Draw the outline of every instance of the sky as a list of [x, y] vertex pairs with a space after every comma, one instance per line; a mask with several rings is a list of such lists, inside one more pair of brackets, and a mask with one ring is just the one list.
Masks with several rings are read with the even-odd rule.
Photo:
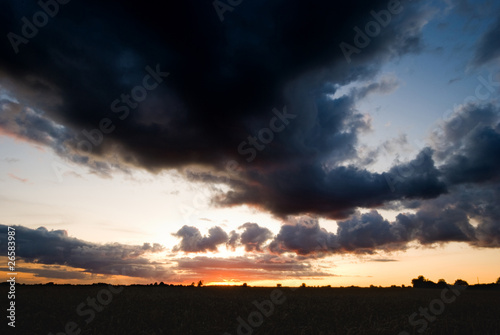
[[[7, 250], [7, 227], [16, 229], [16, 266], [19, 282], [84, 284], [98, 282], [121, 284], [162, 282], [188, 284], [202, 280], [207, 284], [238, 285], [296, 285], [369, 286], [408, 285], [420, 274], [434, 281], [442, 278], [451, 283], [460, 278], [471, 283], [491, 283], [500, 276], [500, 101], [500, 2], [472, 0], [312, 2], [275, 0], [209, 1], [73, 1], [40, 1], [3, 1], [0, 5], [0, 180], [0, 250]], [[1, 257], [0, 273], [7, 277], [7, 251]]]

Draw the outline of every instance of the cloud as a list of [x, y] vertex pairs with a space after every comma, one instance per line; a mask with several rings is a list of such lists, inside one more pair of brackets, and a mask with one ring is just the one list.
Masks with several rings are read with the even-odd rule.
[[272, 238], [273, 236], [272, 232], [268, 229], [264, 227], [260, 227], [257, 223], [251, 223], [247, 222], [238, 228], [240, 229], [244, 228], [244, 232], [242, 233], [240, 238], [241, 244], [245, 246], [245, 250], [248, 252], [255, 251], [262, 251], [261, 248], [263, 244], [268, 240]]
[[308, 217], [291, 218], [290, 222], [282, 227], [279, 233], [271, 243], [269, 247], [270, 251], [279, 254], [289, 252], [293, 252], [299, 255], [324, 256], [330, 254], [352, 253], [357, 254], [373, 254], [378, 251], [401, 250], [405, 248], [406, 243], [414, 239], [413, 235], [397, 222], [392, 224], [383, 218], [378, 212], [374, 210], [364, 214], [357, 213], [347, 220], [337, 222], [338, 226], [337, 233], [328, 232], [323, 228], [321, 228], [317, 219]]
[[[163, 278], [168, 277], [173, 273], [163, 264], [155, 263], [148, 260], [145, 255], [151, 253], [159, 253], [165, 249], [159, 244], [125, 245], [117, 243], [107, 244], [99, 244], [83, 241], [69, 236], [65, 230], [53, 230], [49, 231], [43, 227], [32, 229], [21, 226], [13, 226], [16, 230], [16, 256], [29, 263], [63, 265], [81, 269], [81, 271], [95, 274], [114, 275], [123, 275], [132, 277], [155, 278]], [[1, 230], [0, 237], [0, 247], [6, 248], [7, 234], [7, 226], [0, 225]]]
[[437, 158], [443, 163], [440, 168], [449, 184], [494, 182], [498, 181], [500, 161], [500, 109], [494, 104], [480, 104], [470, 103], [461, 106], [456, 109], [449, 119], [441, 123], [434, 137], [438, 150], [436, 154]]
[[[299, 214], [312, 213], [335, 219], [344, 218], [353, 213], [356, 207], [375, 207], [390, 201], [400, 199], [423, 199], [435, 197], [446, 192], [446, 186], [440, 179], [440, 172], [435, 168], [431, 150], [427, 148], [422, 151], [413, 161], [395, 166], [385, 173], [373, 173], [361, 168], [353, 166], [339, 166], [328, 169], [325, 165], [297, 162], [296, 166], [288, 166], [265, 172], [258, 170], [253, 170], [246, 175], [246, 180], [235, 180], [231, 182], [232, 189], [218, 198], [219, 203], [227, 206], [248, 204], [253, 205], [281, 217], [291, 214]], [[199, 175], [199, 179], [207, 179], [207, 175]], [[391, 187], [397, 183], [397, 187]]]
[[9, 175], [9, 177], [15, 180], [19, 181], [23, 183], [25, 183], [29, 180], [28, 179], [19, 177], [11, 173], [7, 174]]
[[475, 1], [467, 0], [454, 0], [452, 1], [446, 0], [447, 4], [456, 10], [460, 14], [465, 16], [470, 19], [483, 19], [489, 14], [495, 11], [497, 3], [493, 0], [483, 0], [479, 2]]
[[491, 62], [498, 59], [500, 56], [500, 47], [497, 42], [500, 31], [500, 18], [497, 18], [496, 20], [488, 29], [482, 36], [479, 40], [476, 48], [474, 57], [471, 63], [476, 66], [480, 66]]
[[[479, 186], [472, 186], [469, 184], [463, 184], [456, 186], [453, 193], [434, 201], [435, 211], [435, 216], [439, 215], [440, 208], [445, 207], [450, 207], [461, 212], [462, 217], [466, 216], [470, 223], [473, 218], [475, 222], [474, 235], [475, 238], [469, 240], [473, 246], [481, 247], [500, 248], [500, 213], [497, 204], [500, 199], [500, 182], [491, 184], [483, 184]], [[466, 218], [462, 218], [463, 223]], [[471, 230], [469, 226], [467, 230]]]
[[269, 247], [270, 251], [278, 254], [286, 252], [294, 252], [299, 255], [308, 255], [314, 253], [329, 252], [339, 250], [339, 246], [336, 235], [328, 232], [320, 227], [317, 219], [306, 217], [299, 217], [298, 219], [290, 218], [290, 224], [283, 225], [279, 233], [270, 244]]
[[380, 81], [371, 83], [368, 84], [359, 88], [355, 88], [354, 91], [357, 96], [357, 99], [362, 99], [371, 94], [389, 94], [395, 91], [400, 85], [398, 78], [391, 76], [386, 76], [382, 78], [381, 77]]
[[[212, 197], [213, 206], [249, 205], [284, 219], [289, 215], [323, 217], [340, 220], [337, 233], [324, 231], [314, 219], [285, 224], [268, 248], [276, 253], [291, 251], [301, 255], [350, 252], [369, 253], [381, 249], [402, 248], [411, 240], [426, 244], [461, 240], [479, 246], [498, 246], [498, 214], [492, 207], [498, 197], [500, 122], [495, 104], [460, 106], [440, 127], [441, 133], [408, 162], [396, 162], [384, 172], [371, 172], [366, 165], [374, 163], [360, 151], [359, 137], [372, 129], [371, 120], [356, 107], [370, 94], [389, 94], [399, 86], [398, 78], [378, 76], [386, 61], [423, 50], [422, 29], [437, 11], [421, 2], [402, 2], [403, 12], [392, 17], [391, 23], [348, 63], [339, 47], [340, 42], [353, 43], [355, 29], [373, 20], [371, 12], [387, 8], [387, 1], [329, 2], [314, 3], [255, 0], [237, 8], [222, 24], [210, 3], [190, 0], [161, 4], [148, 0], [137, 4], [107, 0], [90, 3], [72, 3], [15, 54], [7, 38], [0, 41], [0, 134], [51, 148], [59, 155], [109, 177], [115, 169], [141, 168], [154, 172], [177, 168], [188, 180], [228, 186]], [[241, 243], [250, 252], [265, 250], [270, 235], [264, 228], [248, 224], [242, 232], [226, 232], [215, 226], [204, 237], [196, 227], [183, 226], [175, 235], [181, 240], [175, 251], [192, 252], [216, 251], [222, 243], [233, 249]], [[141, 248], [118, 245], [100, 246], [63, 236], [56, 239], [57, 232], [36, 231], [44, 239], [55, 239], [63, 247], [93, 256], [140, 252]], [[39, 9], [37, 3], [23, 4], [13, 1], [0, 3], [0, 30], [19, 32], [21, 19]], [[474, 60], [475, 66], [489, 63], [498, 57], [497, 40], [499, 23], [498, 19], [479, 40]], [[377, 212], [357, 213], [358, 208], [377, 208], [387, 206], [415, 209], [414, 215], [402, 212], [394, 222], [385, 221]], [[143, 85], [161, 75], [163, 80], [140, 101], [130, 101]], [[63, 262], [60, 252], [50, 248], [44, 253], [41, 248], [33, 255], [49, 262]], [[153, 265], [138, 256], [145, 265], [141, 273], [156, 273]], [[463, 11], [472, 6], [466, 1], [458, 1], [457, 9]], [[112, 271], [93, 262], [89, 267], [96, 271]], [[472, 228], [467, 218], [472, 215], [481, 222]], [[248, 163], [248, 148], [256, 153], [255, 159]], [[226, 170], [228, 160], [237, 164], [233, 171]], [[272, 141], [268, 138], [272, 123], [281, 131], [272, 131]], [[477, 194], [467, 207], [467, 194]], [[109, 132], [102, 129], [103, 120], [111, 126]], [[294, 118], [283, 121], [285, 111]], [[75, 264], [84, 265], [78, 258], [71, 258]]]
[[252, 257], [243, 256], [228, 258], [216, 258], [200, 256], [192, 258], [183, 258], [176, 260], [177, 264], [176, 269], [183, 271], [186, 276], [190, 276], [194, 279], [199, 278], [216, 278], [212, 281], [234, 280], [238, 281], [267, 280], [271, 278], [278, 280], [289, 278], [303, 278], [333, 276], [333, 274], [318, 270], [311, 263], [289, 257], [273, 255], [261, 255]]
[[234, 230], [230, 232], [226, 246], [232, 250], [234, 251], [236, 248], [238, 244], [238, 239], [239, 241], [240, 235]]
[[[8, 39], [4, 39], [0, 45], [0, 61], [1, 83], [19, 103], [21, 107], [44, 112], [43, 118], [3, 126], [9, 130], [16, 125], [19, 135], [55, 148], [63, 142], [65, 150], [55, 151], [64, 156], [79, 156], [98, 161], [110, 161], [114, 165], [142, 167], [151, 171], [181, 167], [193, 164], [222, 168], [225, 161], [231, 159], [242, 161], [237, 149], [246, 134], [253, 134], [269, 123], [272, 110], [286, 105], [292, 113], [304, 116], [286, 133], [280, 133], [262, 155], [263, 160], [277, 164], [285, 156], [289, 161], [328, 151], [342, 151], [342, 143], [349, 145], [355, 137], [354, 132], [341, 132], [341, 118], [327, 114], [349, 102], [321, 102], [325, 105], [319, 113], [314, 110], [314, 100], [324, 99], [324, 88], [372, 78], [379, 71], [375, 65], [397, 55], [417, 51], [421, 42], [420, 31], [428, 15], [417, 6], [404, 2], [402, 13], [394, 16], [384, 32], [372, 40], [351, 66], [347, 66], [339, 45], [342, 41], [353, 42], [355, 26], [361, 26], [374, 19], [369, 12], [387, 8], [387, 1], [361, 1], [355, 5], [324, 2], [314, 6], [299, 2], [291, 5], [282, 1], [259, 1], [239, 7], [237, 15], [233, 15], [221, 24], [210, 2], [202, 4], [192, 0], [169, 4], [167, 10], [152, 1], [146, 1], [139, 6], [109, 0], [88, 4], [73, 4], [64, 8], [37, 36], [21, 46], [19, 54], [14, 53]], [[131, 89], [141, 84], [148, 73], [146, 66], [171, 74], [156, 88], [148, 92], [147, 98], [137, 104], [122, 101], [122, 95], [132, 95]], [[19, 32], [20, 17], [40, 9], [36, 4], [21, 6], [14, 2], [2, 3], [2, 31]], [[113, 130], [103, 137], [102, 142], [84, 150], [93, 140], [82, 131], [93, 134], [95, 142], [101, 142], [94, 129], [98, 130], [103, 119], [111, 119]], [[26, 128], [36, 123], [40, 134], [24, 134]], [[85, 33], [81, 31], [79, 19], [86, 21]]]
[[[346, 162], [358, 162], [358, 136], [371, 129], [370, 119], [355, 108], [358, 102], [371, 93], [388, 94], [398, 87], [398, 80], [392, 77], [376, 78], [384, 63], [391, 59], [422, 50], [421, 30], [433, 14], [432, 10], [404, 1], [401, 13], [393, 15], [390, 24], [348, 64], [339, 46], [341, 42], [354, 43], [355, 28], [373, 20], [372, 11], [387, 9], [387, 1], [362, 1], [355, 4], [327, 2], [315, 5], [299, 2], [291, 5], [282, 1], [256, 1], [238, 8], [238, 14], [230, 17], [221, 24], [210, 2], [202, 4], [190, 1], [169, 4], [169, 11], [149, 0], [139, 6], [108, 1], [83, 5], [78, 3], [64, 8], [53, 21], [15, 55], [7, 38], [0, 45], [0, 84], [6, 88], [4, 110], [11, 110], [0, 119], [1, 132], [50, 147], [58, 154], [109, 177], [114, 169], [143, 168], [154, 172], [175, 167], [184, 172], [194, 166], [208, 170], [215, 176], [227, 175], [226, 163], [233, 160], [239, 163], [235, 176], [224, 182], [233, 188], [217, 205], [253, 204], [280, 216], [310, 212], [334, 218], [347, 217], [359, 206], [374, 206], [398, 198], [434, 196], [444, 191], [431, 168], [409, 180], [404, 192], [394, 193], [388, 188], [385, 175], [372, 173], [358, 166], [347, 166]], [[37, 5], [23, 6], [10, 2], [1, 5], [2, 27], [7, 31], [18, 31], [16, 18], [25, 11], [37, 10]], [[146, 76], [169, 71], [169, 75], [140, 102], [128, 102], [138, 84], [143, 85]], [[270, 142], [263, 146], [261, 136], [274, 119], [277, 130]], [[359, 89], [333, 99], [337, 90], [354, 83], [361, 84]], [[258, 155], [250, 165], [247, 161], [249, 148]], [[295, 118], [283, 121], [273, 110], [283, 115], [285, 111]], [[253, 148], [250, 143], [252, 136], [262, 142]], [[85, 32], [80, 31], [79, 19], [86, 22]], [[101, 126], [103, 119], [112, 131], [104, 131]]]
[[418, 242], [422, 245], [430, 245], [436, 243], [459, 242], [466, 242], [472, 245], [493, 246], [490, 239], [481, 238], [477, 237], [481, 229], [486, 229], [491, 232], [490, 226], [483, 226], [484, 228], [474, 228], [470, 223], [465, 210], [455, 208], [451, 203], [443, 207], [435, 203], [424, 206], [414, 214], [404, 213], [398, 215], [395, 221], [391, 222], [387, 221], [375, 210], [363, 214], [357, 213], [353, 215], [347, 220], [337, 222], [338, 228], [337, 233], [329, 232], [320, 227], [317, 219], [306, 217], [292, 218], [289, 223], [282, 226], [280, 232], [269, 245], [269, 251], [276, 254], [291, 253], [304, 256], [321, 257], [328, 255], [348, 253], [357, 254], [373, 254], [398, 250], [406, 250], [410, 242]]
[[[24, 267], [20, 269], [18, 267], [17, 271], [23, 273], [33, 273], [35, 278], [42, 278], [59, 279], [72, 280], [74, 279], [79, 280], [92, 279], [92, 274], [90, 273], [83, 272], [65, 269], [58, 266], [45, 266], [41, 268], [26, 268]], [[0, 272], [1, 271], [9, 272], [7, 268], [0, 268]]]
[[224, 243], [228, 242], [229, 237], [220, 227], [216, 226], [209, 229], [209, 236], [202, 236], [198, 228], [184, 225], [181, 229], [172, 235], [176, 237], [181, 238], [181, 242], [176, 246], [173, 249], [174, 252], [180, 251], [187, 252], [198, 252], [217, 251], [217, 246]]
[[78, 136], [66, 127], [51, 120], [44, 112], [26, 107], [19, 103], [8, 100], [0, 100], [0, 135], [5, 135], [15, 139], [32, 143], [36, 145], [42, 145], [50, 147], [60, 156], [75, 163], [87, 166], [93, 171], [102, 176], [108, 176], [112, 168], [125, 170], [118, 163], [109, 156], [103, 157], [92, 155], [86, 155], [75, 151], [79, 141]]

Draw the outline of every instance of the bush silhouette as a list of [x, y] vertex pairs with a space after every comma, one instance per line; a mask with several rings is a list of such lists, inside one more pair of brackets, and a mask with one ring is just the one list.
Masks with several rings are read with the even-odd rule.
[[461, 279], [457, 279], [454, 284], [456, 286], [468, 286], [468, 283], [465, 281]]
[[439, 279], [437, 285], [440, 288], [444, 288], [448, 285], [445, 280], [446, 279]]
[[421, 275], [416, 278], [412, 279], [412, 284], [414, 288], [437, 288], [438, 286], [439, 285], [425, 278], [425, 277]]

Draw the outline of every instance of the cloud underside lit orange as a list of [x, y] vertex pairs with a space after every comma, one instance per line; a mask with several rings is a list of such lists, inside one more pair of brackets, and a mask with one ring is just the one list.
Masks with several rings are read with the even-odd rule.
[[[248, 264], [252, 261], [235, 258], [231, 260], [200, 257], [187, 265], [183, 263], [182, 268], [173, 268], [171, 274], [164, 278], [159, 276], [150, 278], [100, 274], [92, 273], [84, 269], [71, 267], [63, 265], [49, 265], [25, 262], [21, 260], [17, 260], [16, 277], [17, 283], [31, 284], [53, 282], [57, 284], [90, 284], [100, 282], [125, 285], [134, 284], [145, 284], [157, 282], [176, 284], [188, 284], [202, 280], [205, 284], [224, 283], [232, 283], [236, 284], [246, 282], [250, 283], [255, 282], [284, 280], [307, 279], [320, 280], [334, 275], [307, 269], [296, 272], [288, 270], [270, 269], [264, 269], [269, 266], [263, 263], [260, 269], [258, 263], [248, 269]], [[0, 270], [1, 276], [8, 277], [8, 269], [2, 266]], [[7, 265], [7, 257], [1, 257], [3, 262]]]

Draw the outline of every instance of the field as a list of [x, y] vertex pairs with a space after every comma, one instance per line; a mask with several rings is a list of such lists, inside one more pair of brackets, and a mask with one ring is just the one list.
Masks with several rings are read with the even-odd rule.
[[[22, 285], [16, 287], [16, 331], [6, 325], [5, 316], [2, 317], [2, 334], [73, 334], [135, 334], [177, 334], [181, 335], [226, 334], [396, 334], [500, 334], [500, 291], [423, 289], [403, 288], [306, 288], [202, 287], [134, 286], [120, 288], [106, 286], [32, 286]], [[7, 296], [7, 286], [1, 285], [1, 296]], [[1, 310], [5, 311], [5, 299]]]

